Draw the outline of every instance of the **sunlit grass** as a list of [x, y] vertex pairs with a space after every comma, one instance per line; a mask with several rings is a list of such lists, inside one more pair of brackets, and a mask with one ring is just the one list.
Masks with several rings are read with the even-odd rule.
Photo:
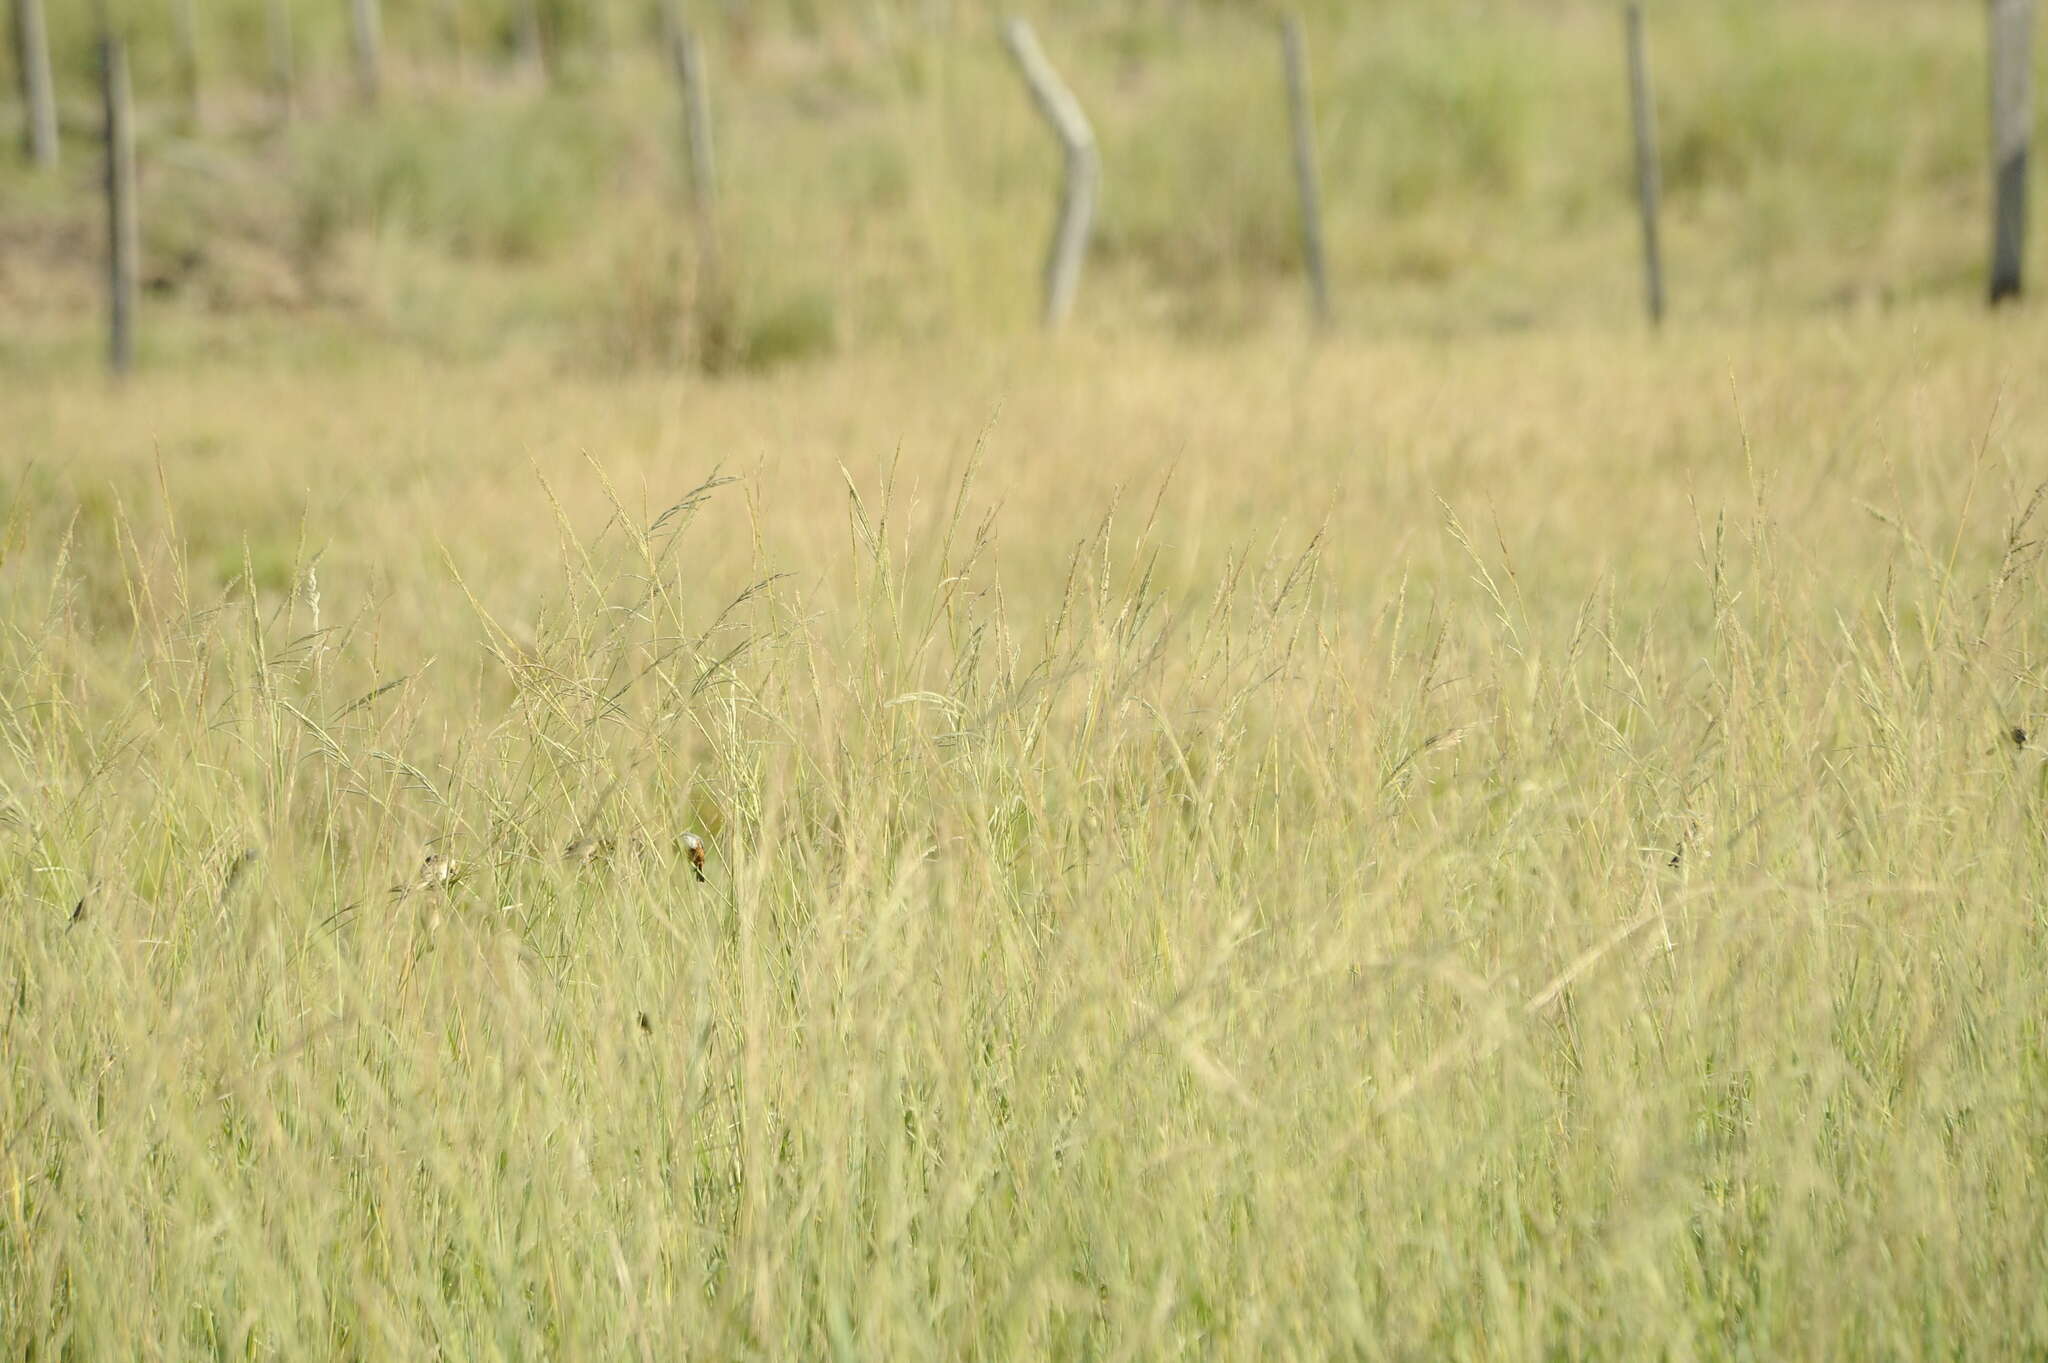
[[1452, 345], [959, 347], [723, 382], [652, 376], [614, 384], [528, 362], [192, 365], [115, 392], [79, 376], [0, 391], [8, 447], [0, 612], [0, 1339], [34, 1356], [1372, 1357], [2032, 1355], [2043, 1347], [2044, 982], [2040, 403], [2037, 318], [1930, 311], [1661, 339], [1579, 332]]

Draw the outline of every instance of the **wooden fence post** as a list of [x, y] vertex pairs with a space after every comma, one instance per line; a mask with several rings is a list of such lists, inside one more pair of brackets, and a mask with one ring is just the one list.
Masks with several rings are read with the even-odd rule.
[[1659, 171], [1643, 21], [1640, 3], [1629, 3], [1624, 13], [1635, 150], [1636, 176], [1643, 241], [1647, 310], [1653, 326], [1661, 322], [1666, 308], [1658, 223]]
[[352, 33], [359, 93], [365, 105], [376, 106], [381, 94], [381, 42], [379, 0], [352, 0]]
[[109, 367], [117, 377], [131, 372], [134, 359], [133, 337], [139, 267], [139, 235], [135, 187], [134, 134], [127, 60], [123, 41], [108, 29], [101, 37], [102, 86], [106, 164], [105, 186], [108, 230]]
[[2031, 116], [2031, 73], [2034, 0], [1991, 0], [1988, 6], [1991, 137], [1993, 158], [1994, 200], [1990, 300], [1994, 305], [2020, 295], [2025, 240], [2028, 145]]
[[716, 195], [715, 158], [707, 75], [704, 66], [701, 43], [691, 29], [679, 25], [673, 37], [672, 55], [675, 72], [683, 98], [690, 192], [700, 221], [712, 221]]
[[1325, 262], [1313, 116], [1309, 101], [1306, 51], [1300, 19], [1290, 12], [1280, 20], [1284, 64], [1288, 93], [1293, 156], [1299, 195], [1304, 256], [1316, 322], [1328, 325], [1332, 312]]
[[672, 63], [683, 107], [689, 190], [698, 251], [696, 307], [707, 345], [715, 349], [723, 344], [727, 318], [718, 224], [716, 175], [710, 97], [702, 47], [676, 0], [665, 0], [662, 11]]
[[1044, 324], [1056, 329], [1069, 314], [1077, 288], [1099, 191], [1100, 167], [1095, 135], [1077, 99], [1062, 81], [1044, 53], [1029, 22], [1013, 16], [1004, 23], [1004, 38], [1039, 110], [1061, 142], [1064, 155], [1063, 191], [1058, 218], [1044, 270]]
[[42, 169], [55, 169], [59, 158], [58, 128], [52, 72], [42, 0], [13, 0], [12, 11], [17, 73], [25, 120], [24, 149], [31, 162]]

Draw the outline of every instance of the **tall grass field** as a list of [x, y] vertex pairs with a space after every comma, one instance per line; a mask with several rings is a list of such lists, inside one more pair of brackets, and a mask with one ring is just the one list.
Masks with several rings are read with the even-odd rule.
[[[117, 385], [98, 372], [88, 149], [70, 142], [58, 182], [5, 171], [0, 359], [0, 1357], [27, 1359], [2039, 1359], [2048, 1349], [2048, 326], [2038, 305], [1982, 306], [1983, 197], [1949, 85], [1981, 17], [1907, 6], [1663, 7], [1667, 77], [1705, 114], [1672, 208], [1673, 318], [1655, 334], [1639, 319], [1624, 137], [1607, 146], [1561, 70], [1620, 84], [1619, 18], [1595, 4], [1472, 6], [1455, 32], [1392, 3], [1310, 14], [1329, 102], [1337, 329], [1308, 331], [1284, 201], [1196, 192], [1232, 122], [1190, 92], [1254, 87], [1229, 6], [1134, 6], [1120, 23], [1049, 7], [1041, 31], [1154, 189], [1115, 189], [1070, 331], [1032, 330], [1050, 154], [984, 29], [918, 26], [935, 7], [766, 7], [757, 33], [716, 31], [740, 338], [717, 356], [690, 330], [692, 251], [674, 180], [636, 180], [630, 90], [661, 91], [654, 59], [554, 91], [418, 63], [377, 113], [308, 105], [283, 143], [218, 95], [206, 129], [145, 133], [145, 182], [197, 243], [146, 292], [140, 370]], [[1916, 136], [1802, 173], [1803, 104], [1754, 124], [1733, 82], [1752, 46], [1851, 128], [1856, 52], [1885, 50], [1870, 100]], [[1355, 188], [1409, 153], [1369, 115], [1370, 66], [1469, 89], [1410, 130], [1499, 126], [1465, 161], [1412, 153], [1410, 198]], [[867, 216], [803, 207], [757, 137], [832, 194], [868, 185]], [[571, 200], [527, 216], [518, 148]], [[1527, 38], [1542, 64], [1486, 65]], [[950, 109], [987, 125], [946, 143]]]

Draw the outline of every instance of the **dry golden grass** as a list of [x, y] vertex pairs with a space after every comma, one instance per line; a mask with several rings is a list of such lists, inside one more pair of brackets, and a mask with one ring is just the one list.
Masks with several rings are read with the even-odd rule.
[[[1644, 337], [1609, 331], [1371, 344], [968, 343], [734, 380], [594, 379], [540, 362], [197, 365], [117, 390], [78, 376], [0, 390], [8, 453], [0, 647], [0, 1341], [19, 1356], [530, 1357], [2032, 1357], [2048, 1346], [2043, 779], [2031, 734], [2047, 708], [2036, 489], [2047, 430], [2039, 314], [1924, 308]], [[705, 834], [707, 880], [693, 879], [686, 830]]]

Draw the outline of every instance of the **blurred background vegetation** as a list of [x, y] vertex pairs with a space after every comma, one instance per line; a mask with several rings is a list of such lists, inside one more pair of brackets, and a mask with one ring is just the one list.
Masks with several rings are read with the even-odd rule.
[[[710, 61], [731, 323], [708, 335], [694, 300], [697, 246], [686, 207], [681, 111], [652, 0], [538, 0], [542, 61], [527, 44], [526, 0], [385, 0], [383, 99], [369, 108], [356, 91], [347, 0], [113, 0], [114, 23], [129, 36], [141, 125], [147, 361], [182, 352], [313, 346], [325, 363], [359, 345], [397, 342], [457, 356], [535, 345], [577, 366], [757, 368], [829, 352], [1034, 327], [1038, 267], [1052, 212], [1059, 158], [996, 39], [997, 6], [948, 0], [698, 2], [688, 14]], [[1627, 322], [1640, 308], [1619, 5], [1604, 0], [1305, 2], [1335, 292], [1342, 326], [1355, 333], [1444, 333]], [[1861, 307], [1981, 287], [1988, 230], [1983, 7], [1842, 0], [1720, 0], [1649, 6], [1673, 310], [1678, 318]], [[1279, 57], [1269, 6], [1227, 0], [1030, 6], [1048, 50], [1084, 103], [1103, 142], [1104, 200], [1077, 323], [1208, 340], [1307, 324]], [[64, 163], [53, 177], [10, 155], [0, 173], [0, 354], [10, 365], [71, 360], [98, 348], [99, 160], [94, 7], [66, 2], [48, 14], [61, 97]], [[278, 97], [279, 52], [289, 52], [290, 114]], [[18, 144], [20, 109], [10, 98], [0, 135]]]

